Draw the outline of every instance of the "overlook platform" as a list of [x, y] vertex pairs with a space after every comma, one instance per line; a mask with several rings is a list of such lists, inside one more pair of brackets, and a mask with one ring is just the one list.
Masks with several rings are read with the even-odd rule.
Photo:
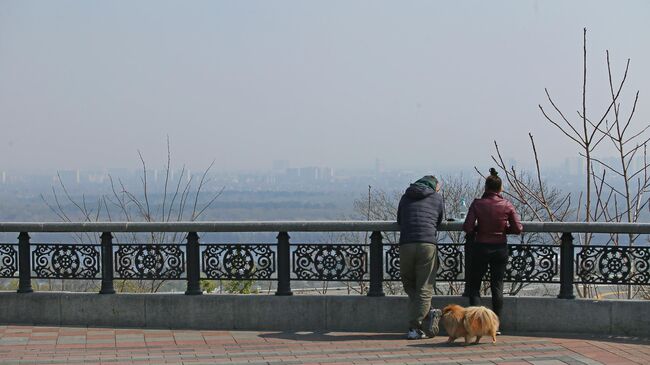
[[[0, 365], [28, 363], [199, 363], [282, 364], [331, 363], [532, 364], [650, 364], [649, 300], [600, 300], [596, 297], [576, 299], [575, 286], [642, 288], [650, 285], [650, 245], [618, 245], [618, 237], [648, 237], [650, 224], [559, 222], [524, 222], [524, 232], [549, 234], [546, 240], [528, 242], [522, 235], [518, 244], [509, 244], [510, 255], [505, 282], [533, 285], [553, 285], [556, 291], [549, 297], [507, 297], [502, 321], [504, 334], [496, 345], [486, 343], [471, 347], [446, 345], [444, 337], [410, 343], [403, 339], [405, 297], [384, 294], [385, 283], [399, 282], [398, 245], [390, 238], [399, 228], [395, 222], [337, 221], [331, 222], [210, 222], [134, 223], [130, 222], [0, 223], [0, 232], [17, 233], [17, 241], [0, 242], [0, 277], [18, 282], [16, 292], [0, 292], [0, 323], [12, 324], [0, 327]], [[449, 232], [449, 241], [439, 242], [438, 282], [463, 283], [473, 243], [462, 240], [459, 222], [444, 222], [439, 231]], [[204, 280], [257, 280], [274, 282], [275, 295], [203, 295], [200, 283]], [[293, 295], [292, 284], [302, 281], [364, 283], [365, 295], [335, 296]], [[117, 294], [114, 281], [186, 281], [184, 294]], [[31, 286], [34, 280], [68, 280], [95, 281], [100, 285], [95, 293], [45, 292]], [[277, 241], [223, 243], [208, 237], [230, 232], [275, 232]], [[589, 245], [573, 240], [576, 233], [603, 234], [609, 239]], [[294, 232], [325, 232], [327, 239], [315, 242], [290, 238]], [[464, 296], [434, 296], [434, 308], [450, 303], [467, 304]], [[330, 235], [337, 232], [359, 233], [368, 237], [337, 241]], [[77, 239], [38, 238], [38, 233], [60, 234], [77, 233]], [[167, 232], [180, 232], [179, 239], [168, 242]]]
[[411, 364], [532, 364], [537, 365], [576, 364], [650, 364], [650, 340], [625, 337], [599, 337], [543, 334], [534, 336], [518, 335], [505, 335], [498, 337], [497, 343], [484, 342], [478, 345], [462, 346], [460, 342], [448, 346], [444, 336], [418, 341], [406, 341], [401, 333], [315, 332], [272, 331], [206, 331], [127, 329], [70, 327], [0, 326], [0, 364], [66, 364], [83, 363], [106, 364], [215, 364], [223, 363], [240, 364]]

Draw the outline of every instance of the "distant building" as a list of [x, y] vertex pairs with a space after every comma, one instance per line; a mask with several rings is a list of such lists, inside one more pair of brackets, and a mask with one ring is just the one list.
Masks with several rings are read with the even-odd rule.
[[564, 171], [567, 176], [579, 176], [583, 174], [585, 167], [585, 163], [583, 158], [571, 157], [567, 157], [569, 158], [565, 158], [564, 165]]
[[59, 177], [60, 181], [64, 184], [73, 183], [79, 184], [80, 182], [80, 172], [77, 168], [77, 170], [67, 170], [59, 171], [57, 177], [56, 175], [53, 179], [56, 183]]
[[87, 175], [88, 182], [93, 183], [103, 183], [103, 182], [108, 180], [108, 176], [107, 173], [103, 172], [92, 172]]
[[287, 168], [286, 171], [286, 176], [290, 178], [300, 178], [300, 169], [296, 168]]
[[378, 174], [382, 174], [384, 171], [384, 166], [382, 161], [378, 158], [376, 158], [375, 161], [375, 172]]
[[306, 180], [317, 180], [319, 177], [319, 169], [316, 167], [302, 167], [304, 168], [300, 168], [300, 177], [303, 181]]
[[273, 171], [278, 172], [283, 172], [287, 170], [290, 166], [290, 164], [288, 160], [274, 160], [273, 163]]
[[319, 179], [322, 180], [327, 180], [327, 181], [331, 180], [334, 176], [334, 171], [332, 168], [328, 167], [323, 167], [319, 169]]

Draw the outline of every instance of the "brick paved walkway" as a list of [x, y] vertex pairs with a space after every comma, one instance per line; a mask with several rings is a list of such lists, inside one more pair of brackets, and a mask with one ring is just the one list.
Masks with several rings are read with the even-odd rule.
[[386, 364], [528, 364], [542, 365], [565, 364], [650, 364], [650, 340], [623, 338], [604, 338], [500, 336], [496, 345], [489, 343], [466, 347], [459, 345], [447, 346], [443, 337], [419, 341], [405, 341], [401, 334], [275, 332], [215, 331], [157, 330], [17, 326], [0, 326], [0, 364], [46, 363], [55, 364], [80, 363], [139, 364], [159, 364], [163, 363], [192, 364], [234, 363], [241, 364]]

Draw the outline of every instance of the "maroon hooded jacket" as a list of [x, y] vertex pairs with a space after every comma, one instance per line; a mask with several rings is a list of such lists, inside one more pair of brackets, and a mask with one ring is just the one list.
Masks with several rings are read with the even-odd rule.
[[497, 193], [486, 192], [480, 199], [475, 199], [472, 203], [470, 207], [463, 226], [463, 230], [469, 235], [475, 235], [475, 242], [481, 243], [494, 244], [507, 243], [506, 234], [517, 234], [521, 233], [523, 228], [520, 222], [520, 218], [512, 204]]

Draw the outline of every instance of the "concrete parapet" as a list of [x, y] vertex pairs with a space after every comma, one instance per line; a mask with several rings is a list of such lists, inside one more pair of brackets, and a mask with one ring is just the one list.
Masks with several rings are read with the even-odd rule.
[[[0, 323], [13, 324], [107, 327], [135, 327], [189, 329], [327, 331], [400, 332], [406, 329], [406, 298], [399, 296], [384, 297], [312, 295], [276, 296], [260, 295], [212, 295], [190, 296], [179, 294], [125, 294], [105, 295], [90, 293], [44, 292], [21, 294], [13, 292], [0, 292]], [[501, 328], [507, 332], [557, 332], [650, 337], [650, 301], [622, 300], [571, 300], [536, 297], [506, 297]], [[468, 305], [467, 298], [455, 296], [434, 296], [433, 305], [440, 308], [450, 303]], [[489, 306], [489, 297], [483, 300]]]

